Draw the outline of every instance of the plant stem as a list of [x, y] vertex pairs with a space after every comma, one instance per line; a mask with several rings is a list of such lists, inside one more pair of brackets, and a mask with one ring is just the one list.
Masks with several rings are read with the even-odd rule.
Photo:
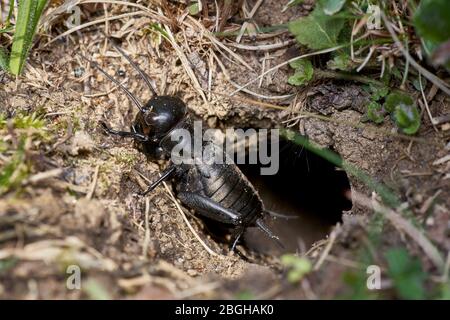
[[333, 79], [344, 80], [355, 81], [360, 82], [366, 84], [372, 84], [378, 86], [384, 86], [384, 83], [382, 82], [365, 76], [348, 73], [332, 71], [328, 70], [314, 69], [314, 77], [317, 79]]
[[280, 134], [287, 139], [301, 146], [328, 161], [338, 167], [342, 168], [349, 174], [355, 177], [369, 188], [379, 194], [385, 204], [392, 208], [396, 208], [400, 205], [400, 201], [393, 191], [384, 185], [378, 182], [362, 170], [344, 160], [336, 153], [327, 149], [319, 147], [305, 137], [294, 131], [287, 129], [281, 129]]
[[9, 3], [10, 8], [9, 6], [8, 16], [7, 16], [5, 28], [9, 27], [11, 23], [11, 19], [13, 14], [14, 6], [14, 0], [10, 0]]

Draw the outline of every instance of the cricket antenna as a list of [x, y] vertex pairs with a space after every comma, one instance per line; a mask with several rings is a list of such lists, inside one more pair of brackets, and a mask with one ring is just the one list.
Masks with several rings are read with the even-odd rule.
[[113, 82], [118, 86], [126, 93], [129, 98], [137, 107], [142, 113], [143, 111], [143, 107], [142, 105], [134, 95], [122, 84], [111, 76], [104, 70], [95, 62], [80, 54], [79, 54], [81, 57], [87, 61], [105, 75], [109, 80]]
[[239, 228], [235, 229], [232, 235], [232, 239], [233, 239], [231, 247], [231, 251], [234, 251], [238, 242], [245, 230], [245, 228], [241, 227], [237, 227]]
[[268, 211], [267, 209], [262, 212], [267, 214], [273, 218], [280, 218], [288, 220], [291, 219], [296, 219], [300, 218], [298, 216], [290, 215], [286, 215], [276, 212], [269, 210]]
[[139, 74], [141, 77], [145, 82], [150, 90], [154, 96], [158, 96], [156, 89], [146, 73], [133, 61], [129, 55], [124, 52], [122, 48], [115, 43], [115, 39], [112, 38], [108, 36], [103, 32], [102, 32], [105, 37], [110, 41], [112, 45], [131, 65]]
[[268, 226], [264, 224], [261, 218], [258, 218], [255, 223], [256, 223], [256, 226], [268, 236], [272, 239], [283, 249], [285, 248], [284, 246], [279, 239], [279, 237], [273, 234], [271, 230], [268, 227]]

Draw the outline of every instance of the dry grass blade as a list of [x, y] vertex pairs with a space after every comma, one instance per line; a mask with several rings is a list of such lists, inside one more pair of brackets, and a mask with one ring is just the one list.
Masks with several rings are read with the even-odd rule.
[[[378, 134], [382, 135], [389, 136], [408, 141], [412, 141], [425, 144], [429, 144], [442, 145], [438, 142], [430, 141], [429, 139], [419, 138], [397, 133], [387, 130], [361, 123], [356, 123], [348, 121], [339, 120], [331, 117], [324, 116], [320, 114], [298, 110], [292, 110], [291, 112], [298, 115], [303, 118], [307, 118], [309, 117], [321, 120], [355, 128], [362, 129]], [[281, 110], [285, 111], [289, 108], [271, 103], [259, 101], [243, 97], [235, 96], [231, 96], [225, 93], [211, 91], [212, 94], [218, 95], [233, 100], [255, 105], [266, 108], [271, 108], [277, 110]]]
[[446, 262], [445, 265], [444, 270], [442, 276], [442, 282], [444, 283], [448, 282], [449, 278], [450, 264], [450, 250], [447, 254]]
[[43, 172], [40, 172], [30, 177], [21, 184], [25, 185], [29, 183], [36, 183], [40, 181], [59, 176], [63, 171], [61, 168], [56, 168], [58, 169], [54, 169]]
[[182, 64], [191, 80], [193, 83], [193, 85], [196, 90], [200, 95], [204, 101], [206, 103], [207, 103], [207, 99], [196, 76], [191, 67], [191, 65], [185, 54], [181, 48], [178, 45], [170, 29], [166, 24], [165, 26], [165, 30], [167, 34], [168, 39], [167, 39], [175, 50], [182, 63]]
[[92, 199], [92, 198], [94, 194], [97, 183], [99, 171], [99, 165], [97, 165], [95, 169], [92, 183], [89, 189], [89, 191], [87, 195], [86, 196], [87, 199]]
[[[99, 97], [106, 96], [113, 92], [119, 88], [121, 87], [118, 85], [114, 85], [111, 89], [107, 91], [94, 94], [83, 94], [83, 97], [90, 98], [94, 98]], [[125, 80], [119, 83], [123, 86], [127, 81], [128, 80]]]
[[150, 235], [149, 220], [150, 202], [150, 198], [146, 197], [145, 200], [145, 233], [143, 243], [142, 251], [142, 255], [146, 258], [150, 241]]
[[[250, 95], [252, 95], [258, 98], [268, 100], [284, 100], [290, 98], [294, 96], [294, 94], [281, 95], [277, 96], [269, 96], [257, 93], [252, 91], [248, 89], [242, 89], [242, 91]], [[230, 79], [227, 80], [234, 86], [234, 87], [239, 88], [239, 84], [236, 83]]]
[[[201, 34], [203, 35], [210, 40], [210, 41], [216, 48], [220, 48], [224, 50], [232, 57], [237, 61], [248, 69], [253, 71], [255, 70], [238, 55], [221, 42], [211, 33], [205, 29], [203, 25], [196, 20], [191, 17], [187, 17], [190, 21], [194, 23], [196, 27], [200, 30]], [[185, 22], [182, 23], [186, 25], [186, 26], [192, 28], [192, 25], [189, 24]]]
[[318, 260], [314, 266], [313, 270], [315, 271], [319, 270], [323, 263], [326, 259], [329, 254], [334, 243], [340, 231], [340, 227], [338, 224], [333, 230], [330, 235], [328, 241], [328, 242], [323, 252]]
[[277, 65], [269, 69], [250, 81], [245, 84], [241, 86], [230, 94], [231, 96], [234, 95], [250, 85], [251, 84], [257, 81], [266, 75], [282, 67], [298, 60], [313, 56], [332, 52], [342, 48], [346, 46], [347, 45], [341, 45], [335, 47], [322, 50], [302, 55], [291, 59]]
[[231, 46], [240, 49], [244, 50], [257, 51], [265, 51], [276, 50], [290, 45], [296, 42], [294, 41], [296, 40], [288, 40], [279, 43], [255, 45], [256, 46], [247, 45], [236, 43], [229, 43], [226, 45]]
[[71, 1], [65, 1], [63, 5], [57, 6], [52, 10], [45, 15], [42, 20], [42, 24], [46, 24], [51, 23], [52, 20], [62, 14], [66, 13], [69, 9], [74, 7], [78, 5], [87, 4], [94, 4], [98, 3], [109, 4], [113, 4], [131, 7], [137, 8], [145, 12], [149, 16], [161, 22], [166, 23], [171, 22], [165, 17], [160, 15], [156, 12], [147, 7], [144, 6], [137, 3], [130, 2], [126, 1], [104, 0], [73, 0]]
[[143, 11], [139, 11], [135, 12], [127, 13], [109, 17], [107, 18], [103, 18], [88, 22], [78, 26], [72, 28], [54, 38], [45, 44], [44, 47], [45, 47], [58, 40], [72, 33], [93, 25], [102, 23], [108, 21], [123, 19], [124, 18], [134, 16], [143, 15], [146, 13]]
[[210, 255], [218, 257], [223, 257], [222, 255], [218, 254], [208, 247], [206, 244], [200, 237], [196, 232], [190, 223], [183, 211], [181, 207], [165, 182], [163, 182], [163, 184], [167, 192], [172, 200], [176, 206], [186, 224], [195, 237]]
[[107, 271], [113, 271], [117, 269], [116, 263], [112, 260], [104, 256], [99, 252], [93, 248], [86, 245], [83, 241], [76, 237], [72, 236], [62, 239], [56, 239], [36, 241], [28, 244], [22, 248], [5, 248], [0, 251], [0, 260], [13, 257], [28, 261], [43, 261], [49, 264], [53, 264], [60, 260], [64, 253], [66, 253], [70, 251], [73, 258], [81, 267], [88, 269], [97, 269]]
[[242, 8], [244, 12], [244, 16], [245, 20], [241, 27], [238, 35], [236, 38], [236, 42], [238, 43], [241, 41], [242, 37], [247, 30], [247, 29], [250, 24], [249, 20], [250, 21], [263, 2], [265, 0], [258, 0], [258, 1], [253, 7], [251, 11], [247, 14], [247, 10], [245, 10], [245, 8], [246, 2], [243, 3]]
[[[209, 254], [221, 258], [223, 258], [223, 256], [214, 252], [213, 250], [209, 248], [206, 244], [198, 235], [193, 228], [183, 211], [177, 200], [166, 183], [167, 182], [163, 182], [163, 184], [165, 188], [171, 199], [174, 203], [191, 232], [193, 233], [196, 238]], [[136, 171], [138, 175], [144, 179], [148, 182], [150, 182], [150, 180], [144, 175], [137, 171]]]
[[198, 285], [180, 292], [176, 293], [177, 300], [178, 299], [186, 299], [191, 297], [209, 292], [210, 292], [221, 287], [222, 283], [219, 281], [214, 281], [216, 282], [204, 283]]
[[441, 270], [444, 268], [444, 261], [439, 251], [438, 250], [427, 237], [410, 222], [401, 215], [393, 210], [381, 204], [374, 199], [371, 199], [357, 192], [352, 192], [352, 197], [355, 202], [382, 214], [387, 218], [396, 229], [405, 233], [413, 239], [422, 249], [427, 256], [433, 263], [437, 267]]
[[424, 105], [428, 115], [430, 119], [430, 121], [435, 131], [438, 132], [438, 131], [436, 127], [436, 122], [431, 113], [430, 110], [428, 102], [424, 92], [424, 88], [423, 87], [421, 74], [419, 72], [419, 84], [421, 93], [423, 100]]
[[411, 64], [417, 71], [425, 76], [428, 80], [434, 84], [444, 92], [450, 96], [450, 90], [449, 85], [417, 63], [411, 56], [399, 39], [394, 31], [391, 23], [387, 19], [384, 13], [381, 11], [381, 17], [388, 31], [405, 58], [409, 64]]
[[436, 165], [440, 165], [446, 162], [450, 161], [450, 154], [447, 155], [433, 162], [432, 164], [436, 166]]
[[[250, 95], [252, 95], [258, 98], [269, 100], [283, 100], [289, 98], [293, 96], [293, 94], [284, 95], [276, 96], [269, 96], [260, 94], [252, 91], [248, 89], [243, 89], [242, 91]], [[239, 88], [239, 85], [232, 80], [227, 69], [217, 55], [213, 52], [212, 51], [211, 55], [217, 62], [225, 77], [228, 82], [234, 86], [234, 87]], [[210, 90], [209, 89], [208, 94], [215, 93]]]
[[[161, 18], [156, 12], [140, 4], [127, 1], [104, 0], [81, 0], [79, 4], [95, 3], [114, 4], [125, 6], [127, 6], [134, 7], [146, 12], [147, 13], [152, 15], [156, 18]], [[164, 19], [167, 21], [168, 23], [168, 19]]]

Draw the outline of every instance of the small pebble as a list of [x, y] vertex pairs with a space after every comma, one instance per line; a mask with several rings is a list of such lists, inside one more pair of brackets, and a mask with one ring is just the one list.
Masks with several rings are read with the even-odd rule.
[[84, 67], [78, 67], [74, 69], [74, 75], [76, 78], [80, 78], [84, 73], [85, 71]]
[[189, 269], [188, 271], [187, 269], [187, 274], [190, 276], [194, 276], [198, 275], [198, 272], [197, 271], [193, 269]]

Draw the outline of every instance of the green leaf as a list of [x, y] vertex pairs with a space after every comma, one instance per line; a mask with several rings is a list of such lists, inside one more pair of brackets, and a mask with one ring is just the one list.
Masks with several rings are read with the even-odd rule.
[[15, 117], [13, 121], [14, 125], [15, 128], [22, 129], [27, 129], [31, 128], [38, 129], [43, 129], [45, 125], [45, 121], [41, 118], [38, 116], [36, 112], [35, 112], [30, 115], [22, 115]]
[[442, 42], [450, 38], [450, 2], [447, 0], [422, 0], [419, 5], [414, 15], [413, 21], [416, 29], [420, 36], [427, 40], [434, 42]]
[[9, 8], [7, 17], [5, 21], [6, 21], [6, 26], [7, 28], [10, 27], [11, 23], [11, 19], [13, 18], [14, 14], [14, 4], [15, 0], [10, 0], [9, 3]]
[[385, 109], [389, 112], [393, 112], [395, 110], [396, 106], [402, 104], [409, 105], [413, 105], [414, 103], [413, 99], [408, 95], [396, 92], [389, 94], [386, 99], [385, 106], [384, 104]]
[[413, 21], [416, 31], [423, 40], [425, 45], [425, 48], [429, 55], [440, 44], [450, 39], [450, 1], [446, 0], [422, 0], [419, 5], [413, 17]]
[[414, 105], [398, 104], [394, 112], [394, 116], [397, 126], [402, 129], [403, 132], [410, 135], [415, 134], [418, 130], [420, 126], [420, 114], [416, 106]]
[[377, 298], [377, 292], [373, 291], [369, 291], [367, 287], [367, 276], [366, 272], [361, 270], [362, 271], [347, 271], [343, 273], [342, 278], [343, 282], [349, 287], [350, 291], [349, 293], [343, 295], [342, 299], [361, 300], [372, 300]]
[[290, 254], [286, 254], [281, 257], [281, 263], [290, 269], [287, 276], [289, 281], [292, 283], [295, 283], [299, 281], [308, 273], [312, 270], [312, 266], [310, 261], [308, 259], [300, 257]]
[[0, 69], [7, 71], [8, 71], [9, 67], [9, 56], [5, 49], [4, 49], [0, 47]]
[[377, 101], [387, 96], [389, 92], [389, 88], [385, 86], [376, 86], [372, 84], [369, 85], [369, 86], [372, 93], [371, 96], [371, 100], [376, 101]]
[[386, 253], [386, 257], [388, 264], [388, 273], [393, 282], [398, 295], [404, 299], [425, 299], [425, 293], [423, 283], [427, 275], [423, 271], [419, 260], [413, 259], [405, 249], [401, 248], [395, 248], [390, 250]]
[[25, 139], [21, 139], [19, 143], [18, 149], [13, 155], [8, 163], [6, 163], [0, 171], [0, 195], [7, 192], [12, 188], [19, 185], [28, 175], [29, 171], [27, 166], [24, 164], [25, 158]]
[[345, 19], [341, 17], [326, 15], [320, 6], [317, 6], [309, 16], [300, 18], [289, 23], [289, 29], [299, 43], [304, 45], [312, 49], [318, 50], [333, 47], [337, 45], [337, 39], [345, 23]]
[[440, 296], [437, 298], [444, 300], [450, 300], [450, 281], [445, 282], [447, 283], [442, 283], [441, 285], [440, 292]]
[[6, 258], [8, 259], [0, 260], [0, 275], [1, 275], [5, 274], [17, 264], [17, 259], [15, 258]]
[[367, 107], [367, 118], [377, 124], [379, 124], [383, 122], [385, 113], [382, 107], [378, 102], [374, 101], [371, 101]]
[[0, 29], [0, 34], [2, 33], [6, 33], [11, 31], [13, 30], [13, 26], [8, 26], [2, 29]]
[[385, 102], [384, 107], [388, 112], [392, 113], [397, 126], [406, 134], [415, 134], [418, 130], [420, 126], [420, 114], [416, 106], [412, 97], [406, 94], [395, 92], [388, 95]]
[[288, 78], [288, 82], [289, 84], [299, 86], [305, 84], [311, 80], [313, 76], [314, 72], [314, 70], [312, 64], [309, 60], [304, 59], [300, 59], [290, 63], [290, 66], [296, 70], [294, 74]]
[[342, 9], [346, 1], [347, 0], [320, 0], [320, 4], [322, 5], [324, 13], [327, 15], [333, 15], [338, 12]]
[[[40, 117], [38, 115], [35, 111], [31, 114], [19, 114], [13, 118], [12, 119], [13, 127], [16, 129], [27, 129], [31, 128], [39, 130], [40, 129], [44, 129], [45, 125], [45, 121]], [[0, 114], [0, 130], [6, 128], [7, 120], [4, 114]]]
[[332, 59], [327, 62], [327, 67], [332, 70], [334, 70], [349, 71], [353, 69], [353, 64], [351, 60], [349, 55], [345, 53], [341, 53], [337, 55]]
[[[20, 186], [23, 180], [27, 178], [31, 170], [30, 164], [27, 160], [25, 149], [25, 145], [28, 135], [23, 133], [19, 135], [19, 142], [16, 150], [9, 150], [12, 154], [4, 165], [0, 167], [0, 196], [9, 191]], [[14, 118], [7, 120], [4, 114], [0, 114], [0, 130], [5, 130], [9, 121], [12, 125], [14, 129], [28, 129], [32, 128], [35, 129], [31, 137], [40, 137], [46, 140], [45, 122], [34, 113], [30, 115], [17, 114]], [[9, 145], [4, 143], [0, 145], [0, 150], [8, 150]]]
[[105, 287], [103, 284], [98, 281], [94, 279], [89, 279], [83, 286], [83, 290], [91, 300], [111, 300], [112, 298], [109, 291]]
[[192, 4], [188, 7], [189, 13], [189, 14], [193, 16], [198, 14], [200, 10], [199, 9], [199, 3], [197, 2], [193, 4]]
[[18, 14], [11, 52], [9, 68], [14, 75], [19, 75], [22, 69], [32, 43], [33, 38], [36, 31], [37, 25], [43, 10], [48, 0], [20, 0], [19, 3]]
[[309, 61], [308, 59], [297, 59], [289, 63], [289, 66], [294, 69], [295, 69], [304, 68], [302, 67], [306, 64], [305, 61], [306, 61], [310, 62]]
[[155, 32], [163, 37], [163, 38], [168, 39], [169, 39], [169, 36], [167, 32], [163, 29], [161, 25], [157, 23], [154, 23], [149, 25], [149, 29]]
[[254, 300], [256, 299], [253, 293], [249, 291], [245, 290], [244, 291], [238, 292], [235, 296], [236, 299], [239, 300]]
[[400, 80], [404, 79], [402, 74], [397, 67], [394, 66], [394, 67], [390, 69], [390, 74], [396, 78]]

